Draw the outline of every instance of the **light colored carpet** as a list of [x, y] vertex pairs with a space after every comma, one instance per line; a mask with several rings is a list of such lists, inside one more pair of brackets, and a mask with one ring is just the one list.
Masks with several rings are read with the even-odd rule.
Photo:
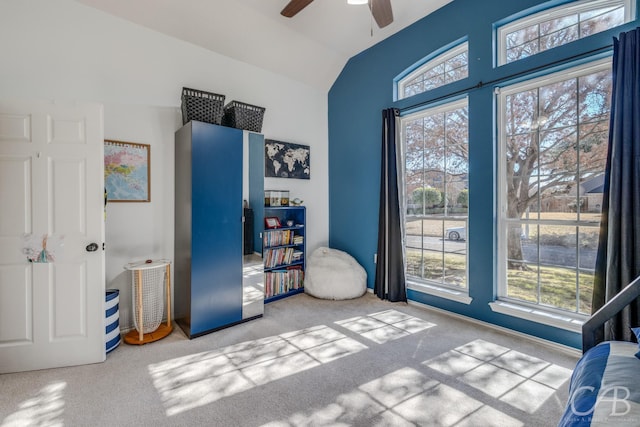
[[119, 345], [102, 364], [12, 374], [0, 375], [0, 427], [11, 426], [323, 426], [352, 425], [363, 426], [392, 426], [415, 425], [442, 426], [556, 426], [566, 401], [568, 379], [577, 357], [540, 343], [417, 306], [384, 302], [368, 293], [362, 298], [344, 301], [324, 301], [302, 294], [265, 305], [265, 317], [188, 341], [178, 328], [166, 339], [142, 346]]

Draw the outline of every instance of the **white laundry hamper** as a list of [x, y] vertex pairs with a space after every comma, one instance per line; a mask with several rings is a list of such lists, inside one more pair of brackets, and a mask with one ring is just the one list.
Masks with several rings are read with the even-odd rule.
[[[125, 265], [125, 269], [131, 271], [132, 309], [135, 329], [125, 335], [124, 339], [127, 344], [143, 344], [155, 341], [165, 337], [171, 333], [170, 274], [170, 261], [164, 260], [145, 260], [147, 261], [133, 262]], [[164, 316], [165, 299], [167, 310], [167, 324], [161, 324]]]

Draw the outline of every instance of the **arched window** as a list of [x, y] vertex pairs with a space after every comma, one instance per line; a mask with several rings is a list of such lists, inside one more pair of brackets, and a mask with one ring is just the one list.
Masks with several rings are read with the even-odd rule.
[[498, 65], [507, 64], [568, 43], [590, 35], [616, 27], [632, 20], [635, 14], [634, 7], [635, 1], [629, 0], [585, 0], [561, 5], [557, 7], [545, 10], [510, 22], [497, 28], [498, 52]]
[[444, 52], [438, 51], [428, 56], [419, 63], [402, 73], [400, 78], [396, 80], [397, 82], [397, 99], [403, 99], [444, 85], [468, 77], [468, 43], [465, 41], [452, 47], [446, 47]]

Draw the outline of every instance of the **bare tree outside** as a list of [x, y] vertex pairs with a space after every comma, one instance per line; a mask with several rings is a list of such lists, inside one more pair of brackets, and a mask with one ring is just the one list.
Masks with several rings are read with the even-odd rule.
[[[610, 69], [597, 73], [561, 81], [507, 96], [505, 102], [506, 147], [504, 160], [507, 183], [507, 218], [523, 219], [527, 212], [538, 218], [540, 213], [559, 211], [570, 211], [572, 206], [584, 207], [583, 194], [576, 190], [580, 184], [603, 174], [606, 160], [611, 89]], [[521, 267], [522, 255], [521, 241], [522, 229], [519, 223], [514, 223], [508, 233], [508, 257], [511, 267]], [[574, 216], [577, 221], [582, 209], [577, 209]]]
[[535, 23], [506, 34], [505, 46], [507, 63], [519, 60], [553, 48], [605, 30], [623, 24], [625, 20], [625, 7], [621, 5], [602, 7], [574, 14], [557, 16], [544, 21]]
[[[500, 184], [502, 193], [501, 238], [504, 243], [507, 272], [506, 296], [581, 313], [590, 313], [590, 299], [602, 197], [602, 182], [606, 160], [611, 92], [611, 64], [594, 62], [575, 69], [503, 88], [501, 98], [501, 130]], [[405, 194], [407, 205], [407, 235], [408, 275], [448, 285], [466, 286], [467, 223], [469, 200], [468, 106], [434, 108], [402, 120], [405, 152]], [[503, 33], [504, 62], [513, 62], [622, 24], [626, 18], [625, 4], [614, 2], [589, 9], [589, 4], [569, 15], [559, 8], [539, 20], [526, 18], [528, 24], [517, 23]], [[468, 76], [468, 54], [452, 55], [404, 83], [404, 96], [410, 96]]]
[[[468, 110], [465, 102], [427, 112], [412, 119], [405, 120], [403, 128], [405, 141], [405, 191], [408, 202], [408, 216], [406, 227], [409, 242], [407, 243], [408, 267], [408, 275], [450, 286], [466, 287], [466, 221], [468, 213]], [[456, 239], [448, 239], [447, 230], [455, 227], [456, 231], [450, 232]]]
[[424, 65], [421, 72], [407, 81], [401, 82], [401, 98], [406, 98], [444, 85], [459, 80], [468, 76], [468, 49], [466, 43], [458, 47], [454, 48], [452, 54], [444, 54], [443, 57], [438, 57]]
[[[548, 76], [537, 85], [533, 80], [503, 89], [501, 115], [503, 126], [500, 130], [502, 153], [500, 160], [502, 171], [500, 182], [503, 187], [500, 237], [505, 244], [506, 296], [589, 315], [602, 199], [602, 187], [607, 150], [611, 89], [610, 64], [595, 63], [579, 68]], [[600, 3], [596, 6], [586, 3], [569, 14], [561, 8], [541, 13], [538, 20], [534, 15], [508, 25], [510, 30], [502, 31], [505, 63], [520, 60], [622, 24], [628, 19], [624, 2], [613, 1], [606, 5]]]

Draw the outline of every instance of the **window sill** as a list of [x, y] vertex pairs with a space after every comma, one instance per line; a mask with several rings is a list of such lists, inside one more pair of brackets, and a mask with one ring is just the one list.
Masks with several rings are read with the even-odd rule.
[[582, 324], [586, 321], [587, 317], [582, 315], [567, 313], [519, 302], [499, 300], [488, 304], [493, 311], [499, 313], [520, 318], [574, 332], [582, 333]]
[[469, 305], [473, 299], [468, 294], [467, 290], [459, 290], [425, 283], [408, 280], [407, 283], [407, 288], [411, 290], [435, 296], [451, 300]]

